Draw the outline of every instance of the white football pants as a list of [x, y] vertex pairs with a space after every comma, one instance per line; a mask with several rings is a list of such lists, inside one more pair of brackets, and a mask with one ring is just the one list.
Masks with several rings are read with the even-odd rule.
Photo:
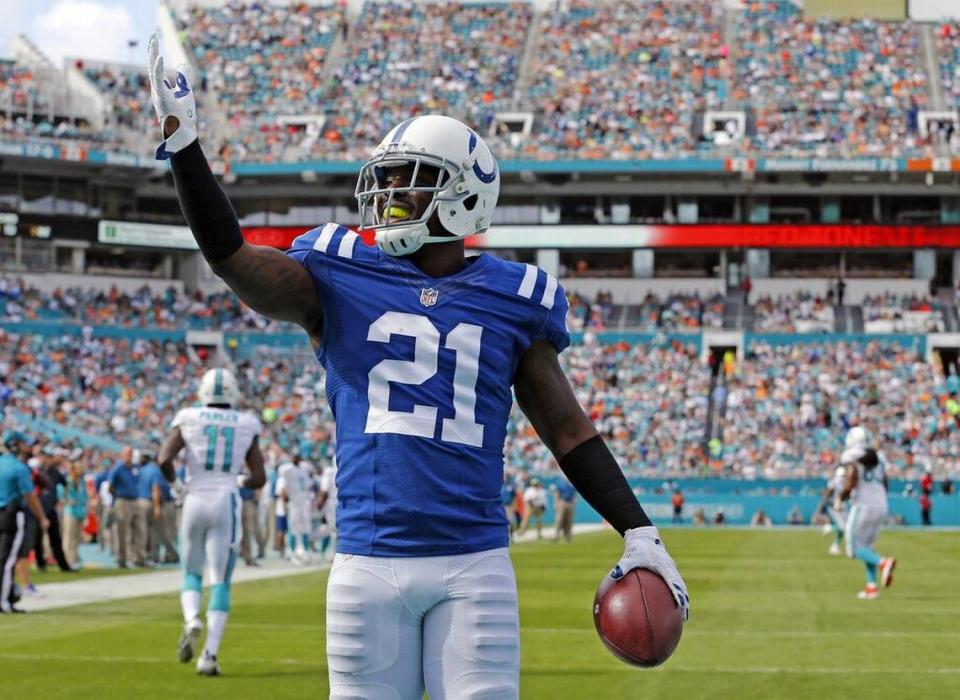
[[211, 585], [229, 582], [235, 551], [241, 536], [241, 500], [236, 492], [211, 490], [188, 493], [184, 500], [181, 521], [181, 540], [184, 568], [189, 573], [202, 576], [205, 566], [209, 569]]
[[290, 535], [294, 536], [298, 547], [301, 546], [301, 536], [312, 534], [311, 513], [311, 502], [307, 499], [302, 501], [290, 502], [287, 505], [288, 531]]
[[467, 555], [406, 558], [390, 558], [337, 554], [330, 573], [327, 591], [327, 650], [331, 700], [421, 700], [425, 688], [432, 700], [509, 700], [519, 698], [519, 625], [515, 576], [506, 547]]

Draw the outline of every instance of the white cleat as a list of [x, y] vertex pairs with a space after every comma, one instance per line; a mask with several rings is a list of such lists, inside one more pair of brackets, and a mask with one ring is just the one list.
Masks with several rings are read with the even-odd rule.
[[826, 536], [831, 534], [833, 530], [832, 526], [828, 523], [823, 525], [821, 530], [822, 534], [822, 535]]
[[880, 564], [881, 582], [882, 586], [885, 588], [889, 587], [893, 581], [893, 574], [896, 564], [896, 559], [893, 557], [887, 557], [882, 559]]
[[220, 676], [220, 668], [217, 659], [217, 657], [204, 652], [198, 660], [196, 667], [199, 675], [210, 676]]
[[188, 663], [194, 657], [202, 632], [202, 623], [196, 619], [185, 624], [184, 629], [178, 644], [178, 658], [181, 663]]
[[864, 590], [860, 591], [857, 596], [860, 600], [873, 600], [879, 598], [879, 593], [876, 584], [867, 584]]
[[835, 542], [830, 545], [828, 552], [831, 556], [839, 556], [841, 553], [841, 549], [838, 543]]

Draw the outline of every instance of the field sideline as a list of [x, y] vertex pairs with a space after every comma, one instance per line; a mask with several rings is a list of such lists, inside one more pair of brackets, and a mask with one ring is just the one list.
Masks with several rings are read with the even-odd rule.
[[[682, 530], [663, 533], [692, 590], [692, 615], [677, 653], [663, 668], [643, 672], [623, 665], [604, 650], [594, 633], [589, 609], [596, 584], [620, 553], [620, 539], [610, 532], [580, 536], [572, 546], [547, 542], [521, 545], [512, 551], [521, 593], [523, 698], [811, 698], [859, 698], [952, 697], [960, 681], [956, 652], [960, 645], [960, 604], [956, 592], [960, 574], [960, 533], [904, 531], [882, 533], [879, 550], [899, 556], [896, 584], [877, 601], [865, 602], [854, 598], [863, 581], [860, 564], [826, 556], [827, 540], [812, 531]], [[175, 661], [174, 650], [180, 627], [178, 597], [172, 594], [0, 618], [0, 670], [5, 696], [61, 698], [95, 697], [198, 698], [220, 697], [323, 698], [327, 693], [323, 624], [324, 572], [238, 585], [221, 655], [225, 677], [206, 680]]]

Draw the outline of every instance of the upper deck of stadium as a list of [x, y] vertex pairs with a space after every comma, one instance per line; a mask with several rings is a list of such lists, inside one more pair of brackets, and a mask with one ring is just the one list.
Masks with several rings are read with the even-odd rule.
[[[217, 2], [162, 4], [158, 15], [171, 65], [186, 60], [197, 75], [207, 150], [228, 167], [261, 173], [288, 172], [310, 165], [335, 172], [364, 158], [382, 133], [411, 114], [444, 113], [464, 120], [489, 139], [505, 167], [551, 168], [570, 161], [585, 169], [598, 163], [696, 170], [787, 167], [783, 159], [816, 160], [811, 169], [832, 169], [831, 160], [873, 159], [875, 169], [952, 169], [951, 157], [960, 156], [960, 22], [813, 18], [793, 1], [688, 0], [523, 2], [368, 2], [261, 5]], [[14, 59], [0, 63], [0, 143], [3, 153], [74, 160], [126, 158], [147, 163], [156, 138], [145, 67], [98, 63], [78, 56], [56, 66], [24, 37], [13, 42]]]

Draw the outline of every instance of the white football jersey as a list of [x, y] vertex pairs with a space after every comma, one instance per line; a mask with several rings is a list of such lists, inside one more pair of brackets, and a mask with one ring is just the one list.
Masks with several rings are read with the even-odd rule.
[[285, 462], [278, 467], [278, 478], [277, 491], [282, 490], [286, 492], [290, 503], [298, 505], [310, 499], [310, 475], [302, 465], [295, 465], [291, 462]]
[[185, 481], [188, 492], [207, 489], [220, 489], [237, 490], [237, 477], [244, 469], [247, 452], [262, 430], [261, 422], [251, 413], [228, 409], [208, 407], [192, 407], [179, 410], [170, 427], [179, 428], [185, 444]]
[[336, 482], [337, 468], [335, 463], [324, 467], [320, 481], [320, 490], [327, 494], [327, 504], [336, 503], [337, 499], [337, 487]]
[[867, 469], [859, 460], [865, 454], [865, 450], [861, 448], [850, 448], [845, 450], [841, 457], [841, 463], [846, 466], [850, 465], [857, 469], [858, 475], [858, 482], [851, 499], [853, 504], [871, 507], [884, 512], [888, 509], [887, 493], [884, 483], [886, 461], [882, 453], [877, 452], [879, 462], [873, 469]]

